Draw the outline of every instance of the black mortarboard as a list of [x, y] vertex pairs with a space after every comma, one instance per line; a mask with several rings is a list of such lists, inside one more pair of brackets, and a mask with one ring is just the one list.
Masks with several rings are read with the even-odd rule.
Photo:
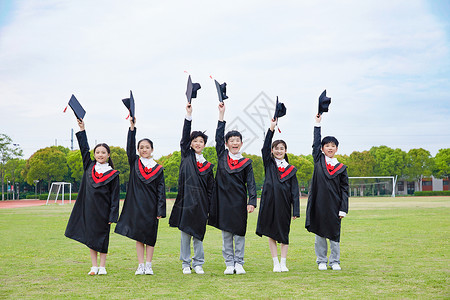
[[76, 118], [82, 120], [84, 117], [86, 113], [85, 111], [79, 102], [73, 94], [72, 95], [68, 104], [74, 112]]
[[199, 83], [192, 83], [191, 77], [189, 74], [188, 80], [186, 94], [188, 102], [191, 103], [191, 99], [197, 97], [197, 92], [201, 87]]
[[218, 93], [219, 101], [222, 102], [227, 99], [228, 99], [228, 96], [226, 94], [226, 82], [222, 83], [224, 84], [220, 84], [215, 80], [214, 79], [216, 87]]
[[275, 112], [274, 116], [274, 120], [277, 120], [278, 118], [283, 116], [286, 115], [286, 108], [284, 104], [278, 101], [278, 96], [277, 96]]
[[122, 99], [123, 104], [127, 107], [130, 113], [130, 117], [133, 118], [134, 118], [135, 114], [135, 104], [132, 92], [130, 89], [130, 98], [128, 98]]
[[331, 98], [327, 97], [326, 94], [326, 90], [324, 90], [320, 96], [319, 99], [318, 111], [319, 115], [323, 113], [324, 112], [328, 112], [328, 108], [331, 102]]

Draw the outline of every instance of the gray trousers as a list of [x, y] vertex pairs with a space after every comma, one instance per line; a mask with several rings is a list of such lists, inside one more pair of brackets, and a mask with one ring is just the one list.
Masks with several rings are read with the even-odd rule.
[[[315, 235], [315, 253], [317, 257], [317, 261], [316, 259], [317, 264], [323, 263], [327, 264], [327, 240], [326, 238]], [[331, 253], [329, 259], [329, 264], [330, 266], [334, 264], [340, 264], [340, 247], [339, 242], [337, 242], [330, 240], [330, 251]]]
[[204, 255], [203, 244], [201, 240], [199, 240], [192, 236], [180, 230], [181, 234], [180, 258], [182, 262], [182, 268], [190, 267], [191, 263], [191, 238], [193, 239], [194, 255], [192, 258], [193, 262], [192, 267], [201, 266], [204, 264]]
[[[237, 263], [243, 265], [244, 263], [245, 236], [234, 235], [230, 232], [222, 231], [223, 243], [223, 247], [222, 251], [226, 266], [233, 266]], [[233, 247], [233, 238], [234, 240], [234, 250]]]

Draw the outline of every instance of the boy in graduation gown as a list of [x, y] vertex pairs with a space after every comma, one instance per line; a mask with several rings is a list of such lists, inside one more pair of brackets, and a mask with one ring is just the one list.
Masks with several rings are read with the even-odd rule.
[[193, 131], [191, 134], [192, 112], [192, 107], [189, 102], [186, 107], [187, 114], [184, 121], [182, 137], [180, 144], [181, 150], [181, 159], [178, 184], [178, 194], [169, 219], [169, 225], [172, 227], [178, 227], [181, 232], [180, 260], [182, 261], [182, 266], [183, 274], [191, 274], [191, 247], [190, 249], [191, 238], [193, 239], [194, 253], [192, 267], [197, 274], [204, 274], [202, 266], [204, 262], [203, 239], [205, 234], [211, 195], [214, 184], [213, 165], [203, 157], [202, 152], [205, 147], [207, 141], [207, 137], [202, 131]]
[[308, 197], [305, 226], [308, 231], [316, 234], [315, 239], [315, 251], [319, 270], [327, 270], [327, 239], [330, 239], [330, 247], [331, 253], [329, 259], [329, 264], [333, 270], [341, 270], [340, 263], [340, 236], [341, 220], [348, 212], [348, 191], [349, 187], [346, 166], [338, 161], [335, 157], [339, 144], [336, 138], [328, 136], [321, 141], [321, 123], [322, 115], [318, 114], [315, 118], [314, 137], [313, 147], [314, 169], [311, 185]]
[[[212, 199], [208, 224], [222, 230], [223, 243], [223, 247], [222, 251], [226, 266], [224, 274], [228, 275], [235, 274], [246, 274], [243, 267], [244, 261], [244, 256], [245, 238], [247, 223], [247, 212], [252, 213], [256, 207], [257, 199], [255, 181], [252, 166], [252, 162], [249, 158], [244, 158], [240, 152], [242, 145], [242, 135], [237, 131], [230, 131], [224, 136], [226, 122], [224, 120], [225, 105], [223, 101], [219, 105], [219, 119], [216, 132], [216, 149], [218, 160], [218, 164], [215, 181], [215, 187]], [[247, 201], [247, 191], [249, 196], [248, 204]], [[235, 245], [233, 250], [233, 239]]]

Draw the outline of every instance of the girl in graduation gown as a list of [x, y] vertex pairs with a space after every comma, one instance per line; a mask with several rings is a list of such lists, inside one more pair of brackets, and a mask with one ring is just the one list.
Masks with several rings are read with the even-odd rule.
[[[211, 203], [211, 207], [208, 222], [208, 224], [222, 230], [223, 244], [223, 255], [225, 260], [226, 268], [224, 274], [230, 275], [236, 272], [236, 274], [246, 274], [243, 268], [244, 260], [245, 237], [247, 225], [247, 212], [252, 213], [256, 207], [257, 199], [255, 182], [251, 160], [243, 157], [240, 151], [242, 144], [242, 135], [237, 131], [230, 131], [225, 135], [225, 123], [224, 118], [225, 106], [222, 101], [219, 105], [219, 119], [216, 132], [216, 151], [218, 159], [218, 166], [215, 181], [215, 187]], [[248, 192], [249, 198], [247, 203], [247, 194]], [[235, 245], [233, 250], [233, 240]]]
[[[276, 121], [272, 119], [270, 127], [266, 135], [262, 151], [262, 155], [265, 172], [265, 179], [262, 192], [256, 232], [259, 237], [263, 235], [269, 237], [269, 246], [272, 256], [274, 265], [273, 272], [287, 272], [286, 260], [288, 249], [291, 217], [295, 219], [300, 216], [299, 209], [299, 189], [296, 174], [297, 169], [288, 163], [288, 159], [286, 154], [287, 146], [285, 142], [281, 140], [277, 140], [272, 143]], [[278, 261], [277, 250], [277, 242], [281, 243], [281, 263]]]
[[181, 232], [181, 236], [180, 259], [182, 263], [183, 274], [191, 274], [190, 243], [193, 238], [194, 252], [192, 267], [197, 274], [203, 274], [204, 254], [202, 242], [205, 234], [210, 201], [214, 183], [213, 164], [205, 160], [202, 153], [207, 141], [207, 137], [202, 131], [193, 131], [191, 135], [192, 107], [189, 102], [186, 107], [187, 115], [184, 121], [182, 137], [180, 144], [181, 150], [181, 159], [178, 184], [178, 194], [169, 219], [169, 225], [172, 227], [178, 227]]
[[[110, 155], [110, 149], [108, 145], [104, 144], [98, 144], [94, 149], [94, 160], [91, 160], [84, 122], [78, 119], [78, 123], [80, 130], [76, 135], [79, 145], [80, 151], [82, 155], [84, 171], [77, 199], [73, 209], [65, 232], [65, 236], [85, 244], [90, 250], [92, 265], [89, 275], [106, 274], [105, 264], [108, 250], [110, 229], [110, 224], [117, 222], [119, 211], [119, 172], [113, 169], [113, 165]], [[100, 267], [98, 267], [97, 258], [98, 253], [100, 253]]]
[[[120, 217], [116, 227], [115, 232], [130, 238], [136, 240], [136, 248], [139, 265], [134, 275], [153, 275], [152, 265], [152, 261], [157, 235], [159, 219], [166, 217], [166, 204], [165, 187], [163, 167], [155, 162], [151, 156], [153, 151], [153, 144], [151, 140], [147, 139], [143, 139], [139, 141], [137, 148], [139, 155], [136, 155], [136, 135], [135, 118], [130, 116], [130, 128], [128, 132], [127, 145], [127, 154], [130, 167], [130, 174], [126, 197]], [[144, 266], [144, 253], [146, 249], [146, 262]]]

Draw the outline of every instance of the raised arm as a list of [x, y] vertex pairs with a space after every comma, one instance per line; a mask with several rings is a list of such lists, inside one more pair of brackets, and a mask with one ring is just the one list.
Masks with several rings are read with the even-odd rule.
[[78, 124], [80, 128], [80, 131], [76, 133], [76, 135], [82, 157], [83, 163], [83, 169], [86, 171], [92, 162], [90, 154], [90, 150], [89, 146], [85, 129], [84, 121], [79, 119], [77, 119]]
[[267, 162], [270, 161], [271, 155], [271, 146], [273, 138], [275, 126], [276, 126], [276, 120], [272, 119], [271, 122], [269, 130], [267, 132], [264, 142], [262, 150], [262, 157], [264, 165], [266, 166]]
[[136, 152], [136, 131], [135, 122], [136, 122], [135, 118], [130, 117], [130, 127], [128, 132], [127, 141], [127, 150], [126, 150], [129, 163], [131, 165], [134, 163], [137, 157]]
[[191, 131], [192, 115], [192, 108], [191, 104], [188, 103], [186, 107], [187, 114], [184, 120], [184, 124], [183, 129], [181, 143], [180, 141], [181, 155], [182, 157], [186, 157], [190, 148], [190, 135]]
[[319, 161], [321, 152], [321, 121], [322, 115], [316, 115], [315, 117], [314, 136], [313, 145], [313, 149], [312, 154], [315, 162]]

